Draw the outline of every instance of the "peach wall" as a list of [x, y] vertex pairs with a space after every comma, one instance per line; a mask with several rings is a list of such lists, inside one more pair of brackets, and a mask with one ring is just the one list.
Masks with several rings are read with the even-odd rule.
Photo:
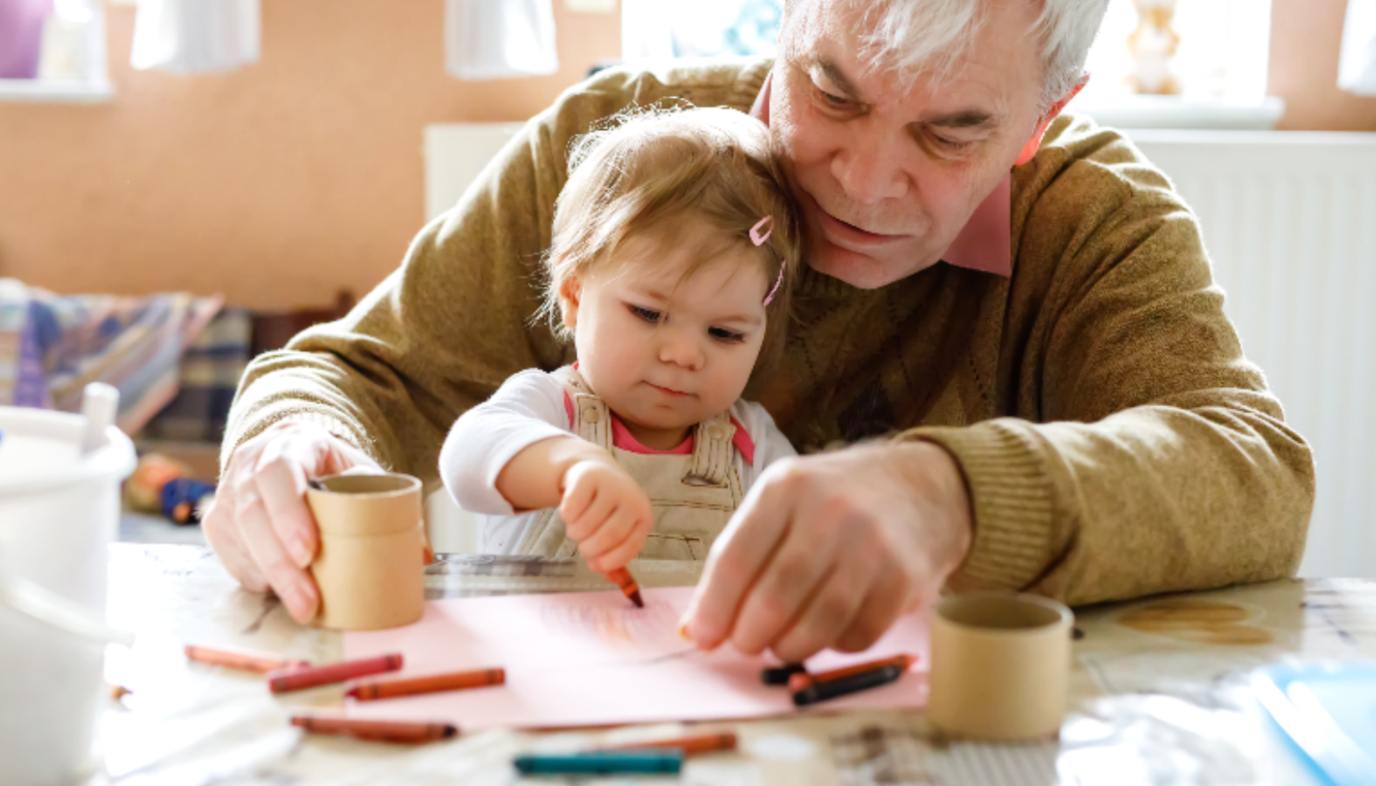
[[133, 70], [127, 65], [133, 26], [133, 8], [115, 5], [108, 12], [110, 68], [117, 95], [110, 104], [87, 106], [0, 103], [0, 274], [63, 292], [92, 291], [135, 293], [174, 289], [224, 293], [231, 303], [262, 309], [331, 303], [341, 285], [363, 294], [395, 267], [423, 221], [422, 126], [433, 121], [522, 121], [545, 107], [596, 60], [620, 55], [619, 14], [571, 14], [555, 0], [561, 72], [551, 77], [471, 83], [456, 80], [443, 73], [442, 0], [263, 0], [262, 62], [228, 74], [185, 77]]
[[1268, 93], [1285, 99], [1288, 109], [1278, 128], [1285, 130], [1317, 130], [1376, 131], [1376, 98], [1360, 97], [1341, 91], [1336, 85], [1342, 29], [1347, 3], [1343, 0], [1272, 0], [1272, 19]]

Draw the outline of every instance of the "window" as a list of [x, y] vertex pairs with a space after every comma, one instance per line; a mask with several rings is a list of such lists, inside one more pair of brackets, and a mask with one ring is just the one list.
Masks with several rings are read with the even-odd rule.
[[782, 16], [782, 0], [623, 0], [623, 58], [629, 61], [678, 57], [697, 57], [757, 55], [774, 55]]
[[29, 0], [0, 3], [0, 48], [5, 53], [0, 58], [0, 100], [89, 102], [108, 100], [112, 95], [106, 64], [104, 11], [101, 0], [52, 0], [51, 4]]

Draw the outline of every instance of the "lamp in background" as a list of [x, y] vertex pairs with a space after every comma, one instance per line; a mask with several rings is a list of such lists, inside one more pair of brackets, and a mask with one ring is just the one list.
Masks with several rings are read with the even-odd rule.
[[260, 0], [139, 0], [131, 56], [131, 65], [136, 69], [157, 69], [180, 74], [223, 72], [259, 61], [261, 33]]
[[1348, 0], [1340, 57], [1338, 84], [1341, 89], [1359, 95], [1376, 96], [1376, 0]]

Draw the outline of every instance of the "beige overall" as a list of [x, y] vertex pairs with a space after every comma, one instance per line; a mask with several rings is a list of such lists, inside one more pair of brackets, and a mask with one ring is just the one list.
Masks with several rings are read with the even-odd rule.
[[[553, 374], [565, 387], [573, 406], [572, 433], [607, 450], [649, 496], [654, 518], [653, 530], [638, 557], [648, 559], [704, 560], [713, 541], [724, 528], [743, 497], [740, 478], [733, 461], [735, 426], [725, 412], [695, 426], [693, 452], [687, 455], [648, 455], [622, 450], [612, 444], [611, 414], [604, 402], [593, 393], [577, 370], [565, 366]], [[577, 555], [577, 544], [565, 537], [565, 524], [556, 508], [542, 511], [518, 549], [518, 554], [565, 558]]]

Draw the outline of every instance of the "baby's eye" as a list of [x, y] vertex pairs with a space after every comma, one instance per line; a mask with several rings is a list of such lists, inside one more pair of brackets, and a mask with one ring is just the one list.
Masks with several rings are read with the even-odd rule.
[[633, 315], [642, 320], [650, 324], [658, 324], [662, 316], [662, 312], [656, 310], [634, 305], [628, 305], [628, 308]]
[[709, 335], [718, 341], [725, 343], [740, 343], [744, 341], [744, 334], [738, 332], [720, 328], [709, 328]]

